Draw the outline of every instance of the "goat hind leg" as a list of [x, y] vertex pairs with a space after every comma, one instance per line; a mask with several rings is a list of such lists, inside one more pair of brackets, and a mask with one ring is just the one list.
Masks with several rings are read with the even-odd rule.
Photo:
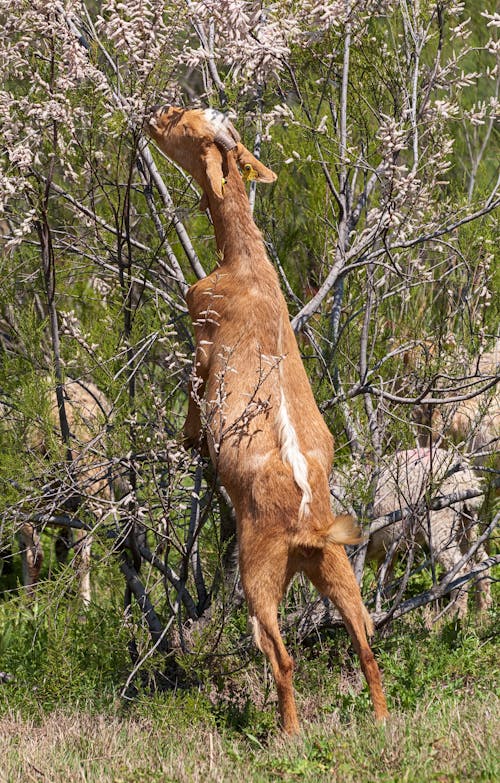
[[282, 639], [277, 620], [277, 606], [261, 606], [249, 602], [250, 621], [253, 627], [254, 640], [257, 646], [266, 656], [271, 666], [277, 690], [281, 726], [286, 734], [293, 735], [299, 733], [299, 726], [293, 688], [293, 660], [287, 651]]
[[[299, 728], [293, 686], [293, 659], [288, 653], [283, 642], [279, 628], [277, 616], [278, 606], [291, 576], [287, 571], [287, 551], [280, 551], [280, 546], [273, 547], [269, 544], [266, 550], [268, 555], [257, 564], [257, 559], [247, 562], [245, 545], [240, 545], [240, 567], [243, 586], [248, 605], [250, 621], [252, 625], [255, 644], [268, 658], [276, 685], [278, 698], [281, 725], [284, 732], [290, 735], [298, 734]], [[269, 549], [273, 549], [273, 556], [269, 556]]]
[[306, 558], [303, 564], [303, 570], [321, 594], [326, 596], [332, 600], [340, 612], [360, 661], [363, 672], [368, 684], [376, 718], [381, 720], [388, 716], [388, 712], [379, 668], [367, 639], [367, 633], [371, 635], [373, 631], [372, 621], [363, 603], [357, 582], [343, 546], [331, 543], [324, 550], [319, 550]]

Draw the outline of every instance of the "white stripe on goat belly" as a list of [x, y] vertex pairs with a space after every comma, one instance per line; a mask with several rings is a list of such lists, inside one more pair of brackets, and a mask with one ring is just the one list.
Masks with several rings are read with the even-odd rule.
[[310, 513], [309, 505], [312, 499], [312, 493], [308, 478], [308, 464], [306, 459], [300, 448], [297, 435], [288, 413], [285, 395], [283, 389], [281, 389], [281, 399], [276, 421], [281, 458], [284, 464], [288, 464], [291, 468], [295, 482], [302, 491], [303, 495], [299, 510], [299, 520]]

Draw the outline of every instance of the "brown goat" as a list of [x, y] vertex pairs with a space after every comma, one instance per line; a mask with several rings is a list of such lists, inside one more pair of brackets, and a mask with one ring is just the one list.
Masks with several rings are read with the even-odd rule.
[[186, 297], [195, 330], [197, 349], [184, 435], [188, 444], [198, 444], [205, 438], [214, 466], [231, 499], [236, 511], [240, 569], [256, 645], [269, 659], [276, 683], [282, 727], [290, 735], [299, 730], [292, 680], [293, 662], [282, 641], [277, 618], [278, 605], [294, 573], [305, 572], [320, 592], [336, 603], [352, 639], [370, 690], [377, 719], [388, 715], [379, 670], [366, 637], [373, 629], [343, 544], [359, 541], [358, 531], [349, 516], [334, 517], [330, 508], [328, 479], [333, 457], [333, 439], [316, 405], [301, 358], [275, 270], [268, 259], [261, 234], [252, 219], [243, 178], [272, 183], [277, 177], [242, 145], [234, 128], [221, 113], [166, 107], [155, 109], [145, 128], [165, 154], [191, 174], [203, 190], [203, 203], [211, 211], [220, 263], [212, 274], [192, 285]]

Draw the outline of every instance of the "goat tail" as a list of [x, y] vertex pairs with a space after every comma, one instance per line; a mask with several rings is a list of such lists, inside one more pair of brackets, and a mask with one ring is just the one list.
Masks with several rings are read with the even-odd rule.
[[333, 524], [328, 528], [327, 538], [328, 542], [340, 544], [359, 544], [364, 540], [359, 527], [351, 515], [342, 514], [334, 517]]
[[352, 516], [348, 515], [339, 515], [331, 518], [327, 526], [318, 529], [311, 526], [302, 526], [294, 535], [294, 539], [293, 543], [298, 547], [318, 549], [322, 549], [331, 544], [336, 544], [343, 545], [360, 543], [364, 540], [359, 527]]

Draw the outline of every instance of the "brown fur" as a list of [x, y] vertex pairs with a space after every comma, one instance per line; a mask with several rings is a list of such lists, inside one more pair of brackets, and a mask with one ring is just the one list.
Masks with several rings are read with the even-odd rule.
[[[328, 478], [333, 456], [333, 439], [317, 407], [304, 369], [275, 270], [269, 262], [261, 235], [251, 217], [247, 195], [239, 170], [250, 165], [253, 179], [270, 183], [277, 177], [239, 143], [231, 151], [217, 145], [215, 129], [203, 112], [168, 108], [157, 110], [147, 125], [148, 132], [166, 154], [193, 175], [201, 187], [210, 208], [221, 266], [189, 289], [187, 301], [196, 336], [195, 377], [193, 381], [184, 433], [187, 444], [198, 444], [205, 438], [214, 464], [236, 510], [241, 575], [257, 645], [270, 661], [277, 687], [282, 727], [289, 734], [299, 731], [292, 682], [293, 663], [283, 644], [277, 622], [277, 608], [294, 573], [304, 571], [322, 594], [331, 598], [340, 610], [368, 680], [377, 718], [388, 715], [380, 675], [366, 638], [367, 615], [343, 543], [359, 541], [359, 533], [350, 517], [335, 518], [330, 508]], [[311, 497], [296, 482], [306, 475]]]

